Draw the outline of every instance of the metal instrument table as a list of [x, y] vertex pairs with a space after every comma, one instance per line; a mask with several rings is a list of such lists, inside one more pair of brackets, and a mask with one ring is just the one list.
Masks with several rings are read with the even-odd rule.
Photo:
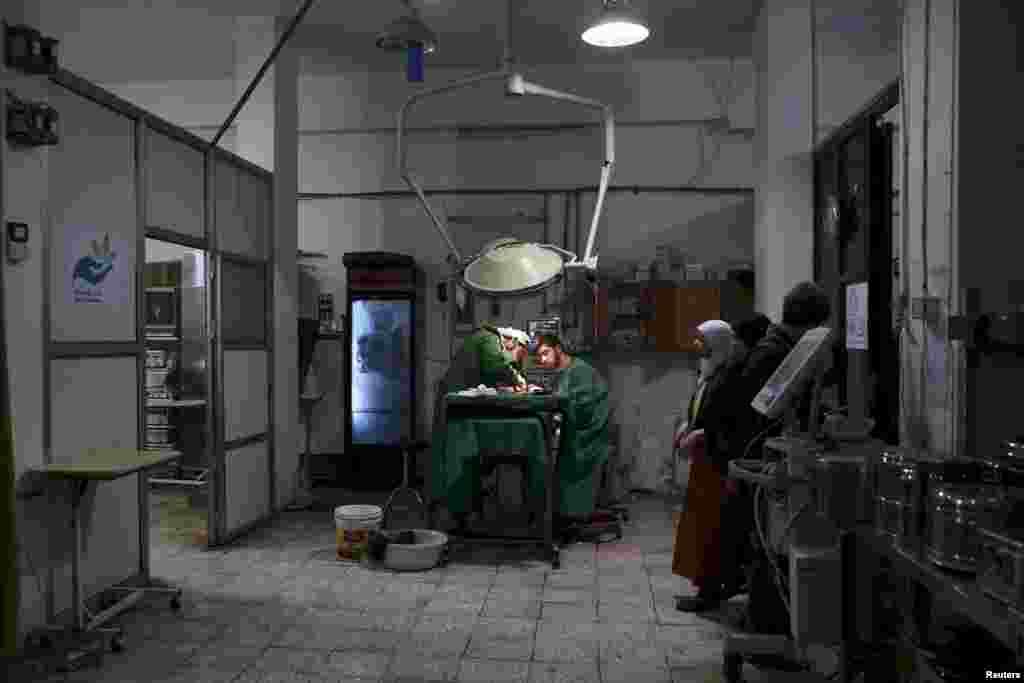
[[545, 498], [542, 537], [500, 536], [468, 532], [452, 537], [457, 541], [471, 541], [510, 544], [541, 544], [553, 568], [560, 568], [560, 549], [555, 540], [554, 527], [554, 518], [557, 502], [556, 494], [558, 486], [557, 470], [559, 449], [557, 441], [557, 431], [556, 416], [566, 414], [566, 397], [550, 394], [524, 394], [506, 393], [493, 396], [465, 396], [457, 394], [449, 394], [445, 396], [448, 419], [452, 417], [520, 417], [524, 415], [533, 415], [540, 418], [544, 426], [544, 431], [547, 461], [544, 470]]
[[[88, 450], [71, 462], [49, 464], [38, 470], [52, 480], [67, 481], [72, 483], [71, 520], [73, 536], [72, 579], [72, 634], [82, 641], [92, 636], [111, 637], [111, 650], [120, 651], [123, 647], [121, 628], [101, 628], [102, 624], [136, 603], [147, 593], [170, 594], [172, 609], [180, 608], [181, 588], [155, 586], [149, 583], [149, 577], [145, 576], [146, 586], [114, 587], [109, 590], [129, 593], [111, 607], [86, 619], [88, 612], [83, 603], [81, 568], [82, 553], [81, 502], [90, 484], [113, 481], [134, 474], [144, 475], [144, 471], [175, 461], [183, 455], [179, 452], [130, 449], [103, 448]], [[50, 632], [67, 632], [67, 627], [54, 625], [44, 628]], [[140, 496], [149, 491], [147, 486], [140, 485]], [[140, 507], [148, 506], [148, 499], [144, 498], [139, 501]], [[86, 653], [68, 657], [70, 662]], [[140, 550], [148, 553], [148, 547]]]

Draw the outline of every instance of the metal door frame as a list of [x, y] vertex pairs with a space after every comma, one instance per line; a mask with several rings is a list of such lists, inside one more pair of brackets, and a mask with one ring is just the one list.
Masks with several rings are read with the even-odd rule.
[[[882, 117], [898, 104], [900, 95], [898, 81], [887, 86], [864, 107], [818, 145], [814, 151], [815, 218], [814, 239], [814, 275], [816, 280], [822, 278], [822, 244], [825, 206], [822, 201], [826, 195], [822, 177], [822, 166], [831, 166], [832, 174], [831, 184], [840, 195], [845, 181], [842, 159], [845, 146], [855, 137], [863, 135], [866, 167], [865, 202], [868, 212], [865, 239], [865, 277], [869, 284], [868, 361], [878, 380], [872, 394], [864, 398], [875, 403], [876, 412], [884, 413], [889, 423], [879, 424], [885, 433], [878, 435], [888, 441], [899, 440], [899, 400], [895, 406], [897, 415], [891, 415], [892, 406], [879, 400], [894, 392], [899, 397], [899, 374], [900, 358], [899, 339], [887, 340], [886, 335], [892, 335], [891, 310], [893, 279], [892, 231], [896, 229], [892, 214], [891, 187], [891, 156], [881, 155], [880, 143], [888, 133], [880, 131], [879, 123]], [[844, 277], [841, 261], [843, 249], [836, 238], [833, 267], [837, 278], [832, 295], [837, 305], [833, 315], [837, 326], [845, 326], [845, 286], [849, 284]], [[840, 374], [839, 383], [841, 402], [847, 402], [848, 370]], [[839, 365], [845, 367], [848, 353], [844, 343], [838, 345]], [[883, 173], [875, 174], [872, 169], [883, 164]], [[889, 315], [879, 315], [883, 311], [888, 311]]]
[[[206, 208], [212, 227], [210, 253], [213, 300], [212, 312], [211, 358], [215, 360], [212, 367], [211, 404], [213, 415], [213, 462], [217, 472], [215, 494], [217, 499], [215, 521], [216, 526], [211, 528], [210, 546], [226, 545], [268, 522], [276, 513], [276, 458], [274, 432], [274, 354], [273, 341], [275, 257], [273, 250], [274, 200], [272, 192], [268, 195], [265, 252], [266, 256], [262, 259], [226, 251], [220, 249], [220, 234], [216, 224], [216, 174], [218, 162], [228, 163], [237, 172], [253, 173], [269, 183], [273, 176], [263, 169], [218, 149], [207, 149], [204, 180], [208, 189]], [[246, 436], [230, 442], [226, 441], [224, 418], [224, 353], [233, 350], [257, 350], [266, 352], [267, 372], [267, 427], [265, 432]], [[262, 266], [265, 273], [264, 344], [225, 344], [223, 326], [223, 266], [225, 261], [241, 264]], [[268, 478], [266, 514], [234, 530], [227, 528], [227, 498], [226, 461], [228, 452], [250, 444], [266, 442], [267, 446], [267, 474]]]

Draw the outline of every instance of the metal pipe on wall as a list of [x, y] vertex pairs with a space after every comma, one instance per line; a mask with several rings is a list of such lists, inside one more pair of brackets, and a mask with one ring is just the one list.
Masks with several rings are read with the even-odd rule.
[[255, 89], [262, 80], [266, 72], [276, 59], [281, 50], [302, 21], [315, 0], [306, 0], [280, 37], [269, 55], [260, 68], [215, 135], [210, 142], [210, 147], [215, 147], [232, 124], [241, 110], [251, 97]]
[[[621, 193], [625, 192], [637, 194], [643, 193], [662, 194], [695, 194], [711, 196], [753, 196], [754, 190], [748, 187], [706, 187], [686, 185], [678, 186], [620, 185], [607, 187], [607, 193]], [[531, 188], [441, 188], [422, 191], [426, 196], [467, 195], [471, 196], [494, 195], [538, 195], [561, 194], [570, 195], [576, 192], [597, 192], [598, 186], [581, 186], [575, 187]], [[385, 190], [381, 191], [351, 192], [299, 192], [298, 200], [339, 199], [381, 199], [418, 197], [416, 193], [410, 190]]]

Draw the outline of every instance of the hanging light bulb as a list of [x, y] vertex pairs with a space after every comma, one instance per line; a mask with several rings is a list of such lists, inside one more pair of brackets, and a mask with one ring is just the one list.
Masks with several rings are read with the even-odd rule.
[[587, 43], [598, 47], [624, 47], [634, 45], [644, 41], [649, 37], [650, 31], [646, 24], [639, 15], [630, 9], [626, 0], [604, 0], [604, 7], [599, 17], [586, 28], [581, 36], [582, 40]]

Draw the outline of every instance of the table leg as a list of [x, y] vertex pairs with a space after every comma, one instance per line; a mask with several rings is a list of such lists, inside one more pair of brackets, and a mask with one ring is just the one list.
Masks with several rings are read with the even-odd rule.
[[84, 632], [84, 616], [82, 606], [82, 588], [81, 565], [82, 547], [81, 520], [80, 516], [81, 502], [88, 482], [72, 482], [72, 533], [73, 537], [72, 576], [72, 609], [74, 629], [78, 633]]
[[547, 433], [547, 465], [545, 475], [545, 493], [544, 542], [546, 552], [550, 553], [552, 566], [557, 569], [560, 565], [559, 550], [555, 544], [554, 533], [554, 526], [555, 508], [557, 499], [555, 489], [558, 484], [557, 477], [557, 459], [556, 426], [552, 417], [548, 414], [544, 420]]

